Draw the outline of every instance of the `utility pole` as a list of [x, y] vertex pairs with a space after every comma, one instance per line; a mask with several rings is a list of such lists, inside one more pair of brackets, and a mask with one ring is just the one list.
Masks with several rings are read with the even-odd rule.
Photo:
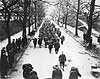
[[78, 36], [78, 18], [80, 6], [80, 0], [78, 0], [78, 7], [77, 12], [76, 23], [75, 34], [75, 36]]

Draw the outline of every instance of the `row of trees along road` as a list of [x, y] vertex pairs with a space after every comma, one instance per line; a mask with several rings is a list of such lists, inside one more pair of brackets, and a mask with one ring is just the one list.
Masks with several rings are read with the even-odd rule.
[[[37, 17], [38, 15], [38, 19], [36, 17], [35, 20], [37, 20], [39, 21], [35, 21], [36, 22], [37, 22], [41, 21], [44, 16], [45, 16], [43, 4], [41, 1], [37, 1], [36, 0], [37, 4], [35, 4], [35, 1], [31, 0], [0, 0], [0, 13], [2, 14], [1, 17], [2, 17], [6, 20], [4, 20], [6, 25], [5, 31], [6, 31], [8, 39], [8, 43], [11, 43], [11, 37], [9, 29], [9, 24], [10, 22], [12, 17], [17, 17], [17, 20], [21, 20], [23, 24], [23, 37], [26, 37], [26, 26], [29, 26], [29, 28], [28, 32], [30, 33], [30, 26], [34, 23], [34, 18], [36, 16]], [[36, 13], [35, 12], [37, 12], [37, 16]]]
[[74, 19], [76, 19], [76, 22], [75, 35], [78, 35], [78, 19], [79, 15], [83, 17], [85, 17], [86, 21], [86, 22], [88, 25], [87, 36], [88, 34], [89, 39], [90, 39], [92, 31], [92, 27], [95, 22], [97, 22], [98, 19], [100, 15], [100, 6], [99, 5], [95, 5], [95, 1], [97, 0], [59, 0], [58, 3], [59, 5], [60, 3], [60, 8], [59, 6], [60, 10], [62, 10], [63, 15], [62, 18], [63, 16], [63, 21], [65, 25], [65, 28], [68, 28], [66, 26], [68, 21], [68, 17], [73, 16], [71, 15], [75, 15], [71, 18], [73, 19], [70, 19], [70, 21]]

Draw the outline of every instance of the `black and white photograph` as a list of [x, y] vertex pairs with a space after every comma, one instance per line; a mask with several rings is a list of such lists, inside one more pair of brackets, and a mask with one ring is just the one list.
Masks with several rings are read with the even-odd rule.
[[100, 0], [0, 0], [0, 79], [100, 79]]

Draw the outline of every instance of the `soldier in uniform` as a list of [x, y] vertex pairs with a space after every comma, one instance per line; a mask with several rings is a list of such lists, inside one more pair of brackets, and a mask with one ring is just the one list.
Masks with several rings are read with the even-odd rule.
[[60, 39], [61, 39], [61, 43], [63, 46], [63, 43], [65, 39], [64, 35], [63, 37], [62, 35]]
[[35, 38], [33, 39], [34, 47], [35, 48], [36, 48], [37, 40], [37, 38]]
[[100, 34], [97, 39], [97, 40], [100, 45]]
[[92, 48], [92, 37], [90, 37], [89, 43], [87, 47], [90, 49]]
[[38, 42], [39, 47], [41, 48], [42, 43], [42, 39], [43, 38], [39, 37]]
[[59, 49], [60, 47], [60, 43], [58, 42], [57, 41], [54, 45], [56, 55], [57, 54], [58, 54]]
[[44, 37], [45, 48], [47, 48], [48, 42], [48, 38], [46, 37]]
[[53, 44], [51, 43], [50, 42], [48, 46], [49, 50], [50, 55], [53, 47]]
[[85, 43], [86, 41], [86, 33], [83, 33], [83, 37]]
[[28, 38], [24, 37], [22, 39], [22, 47], [25, 47], [27, 44], [27, 39]]
[[63, 51], [62, 53], [59, 57], [60, 66], [64, 67], [63, 68], [64, 71], [65, 61], [66, 63], [66, 57], [64, 53], [63, 55]]
[[22, 40], [21, 42], [21, 37], [19, 38], [18, 39], [16, 43], [18, 47], [19, 50], [21, 48]]

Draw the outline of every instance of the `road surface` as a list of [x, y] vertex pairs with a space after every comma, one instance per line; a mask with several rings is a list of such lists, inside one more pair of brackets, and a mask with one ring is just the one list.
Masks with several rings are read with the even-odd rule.
[[[37, 71], [39, 78], [40, 79], [51, 78], [53, 66], [57, 64], [59, 64], [58, 59], [58, 57], [61, 53], [63, 51], [67, 58], [67, 60], [70, 60], [72, 61], [70, 62], [67, 61], [66, 63], [67, 67], [66, 65], [65, 70], [63, 73], [63, 79], [68, 79], [69, 75], [70, 68], [73, 66], [78, 67], [80, 74], [81, 72], [82, 77], [79, 79], [96, 79], [91, 75], [90, 71], [91, 73], [91, 65], [93, 65], [99, 62], [100, 61], [91, 57], [87, 54], [84, 53], [89, 51], [86, 51], [84, 47], [83, 47], [65, 32], [61, 29], [62, 33], [63, 36], [64, 34], [65, 38], [64, 45], [61, 45], [61, 46], [60, 50], [58, 54], [55, 54], [55, 52], [53, 48], [52, 54], [50, 54], [48, 48], [44, 48], [44, 43], [40, 49], [38, 45], [37, 48], [34, 48], [32, 40], [31, 42], [26, 50], [24, 54], [18, 63], [15, 69], [19, 70], [11, 73], [13, 74], [11, 74], [9, 79], [23, 79], [22, 72], [23, 72], [22, 69], [22, 65], [26, 63], [31, 63], [33, 65], [34, 69], [35, 70]], [[56, 27], [60, 27], [58, 26], [56, 25]]]

